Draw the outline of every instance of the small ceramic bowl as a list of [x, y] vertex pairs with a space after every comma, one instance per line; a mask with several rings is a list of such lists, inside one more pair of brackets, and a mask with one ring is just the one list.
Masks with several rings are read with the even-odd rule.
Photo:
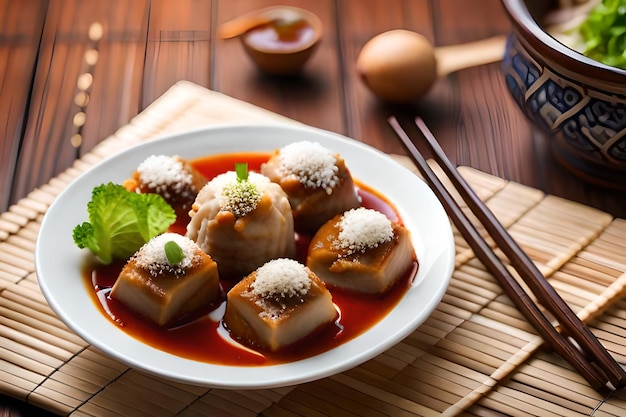
[[576, 175], [592, 183], [613, 188], [626, 189], [626, 71], [597, 62], [567, 47], [548, 34], [539, 23], [550, 9], [556, 6], [557, 1], [531, 0], [503, 0], [503, 4], [512, 24], [513, 30], [509, 37], [502, 68], [508, 88], [519, 106], [535, 125], [547, 132], [556, 158]]
[[[317, 15], [305, 9], [287, 6], [275, 6], [251, 12], [224, 24], [221, 29], [222, 37], [239, 37], [246, 52], [259, 68], [266, 73], [276, 75], [293, 74], [299, 72], [315, 50], [323, 34], [323, 24]], [[230, 32], [241, 32], [234, 36], [229, 36]]]

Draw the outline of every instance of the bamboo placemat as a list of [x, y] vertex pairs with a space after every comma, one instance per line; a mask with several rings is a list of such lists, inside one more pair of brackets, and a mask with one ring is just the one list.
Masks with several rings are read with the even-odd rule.
[[[432, 316], [410, 336], [384, 353], [358, 367], [334, 376], [298, 386], [264, 390], [236, 391], [203, 388], [163, 380], [129, 368], [97, 351], [69, 330], [48, 307], [38, 287], [34, 264], [34, 248], [41, 219], [53, 199], [78, 175], [103, 158], [132, 145], [160, 135], [205, 125], [234, 122], [295, 123], [272, 113], [186, 82], [178, 83], [126, 126], [104, 141], [71, 168], [34, 191], [0, 216], [0, 391], [62, 415], [83, 416], [312, 416], [555, 415], [626, 415], [626, 396], [620, 391], [606, 398], [589, 387], [565, 361], [541, 347], [541, 341], [456, 233], [456, 268], [448, 291]], [[559, 291], [621, 364], [626, 362], [626, 301], [620, 299], [626, 280], [626, 221], [580, 204], [544, 194], [540, 191], [462, 167], [463, 174]], [[407, 158], [395, 157], [412, 168]]]

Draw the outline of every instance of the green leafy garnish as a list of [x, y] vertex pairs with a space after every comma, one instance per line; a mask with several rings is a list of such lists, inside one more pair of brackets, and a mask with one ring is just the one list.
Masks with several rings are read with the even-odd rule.
[[592, 10], [585, 21], [579, 27], [579, 31], [585, 43], [583, 54], [595, 60], [611, 66], [626, 69], [626, 0], [604, 0]]
[[237, 180], [238, 182], [247, 181], [248, 177], [248, 164], [246, 163], [235, 163], [235, 171], [237, 176]]
[[89, 221], [76, 226], [73, 231], [73, 239], [79, 248], [87, 248], [99, 258], [103, 263], [108, 264], [114, 259], [128, 259], [144, 244], [154, 237], [166, 231], [176, 219], [175, 210], [158, 194], [140, 194], [126, 190], [123, 186], [112, 183], [108, 183], [95, 187], [92, 192], [92, 198], [87, 207]]
[[185, 257], [184, 251], [182, 249], [175, 241], [167, 241], [164, 246], [165, 254], [169, 263], [172, 265], [176, 265], [180, 263]]

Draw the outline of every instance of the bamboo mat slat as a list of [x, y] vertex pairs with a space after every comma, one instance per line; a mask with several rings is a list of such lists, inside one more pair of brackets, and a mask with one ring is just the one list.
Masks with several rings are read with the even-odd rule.
[[[620, 391], [607, 398], [591, 389], [566, 362], [549, 351], [455, 230], [456, 267], [448, 290], [435, 312], [412, 334], [392, 348], [360, 366], [337, 375], [297, 386], [264, 390], [232, 391], [197, 387], [148, 376], [105, 356], [70, 331], [53, 313], [40, 293], [34, 268], [33, 253], [40, 223], [49, 205], [71, 181], [101, 159], [151, 138], [201, 126], [235, 123], [297, 123], [272, 113], [187, 82], [179, 82], [127, 125], [95, 147], [70, 168], [31, 193], [0, 215], [0, 391], [57, 413], [76, 417], [97, 416], [297, 416], [358, 416], [513, 415], [544, 414], [569, 416], [590, 415], [626, 415], [626, 395]], [[626, 362], [626, 301], [621, 300], [626, 284], [626, 220], [615, 219], [606, 213], [465, 167], [459, 169], [465, 177], [576, 312], [621, 363]], [[394, 155], [395, 160], [416, 171], [409, 159]]]

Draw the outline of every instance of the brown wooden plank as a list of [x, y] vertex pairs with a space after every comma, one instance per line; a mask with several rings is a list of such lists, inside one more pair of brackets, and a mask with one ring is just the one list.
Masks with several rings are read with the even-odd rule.
[[82, 130], [83, 141], [80, 151], [81, 155], [91, 150], [93, 146], [117, 130], [143, 109], [142, 95], [149, 8], [149, 0], [136, 0], [131, 3], [124, 0], [113, 0], [105, 2], [97, 2], [98, 7], [85, 18], [90, 24], [101, 23], [104, 30], [102, 39], [96, 43], [88, 43], [89, 47], [98, 51], [98, 62], [91, 68], [85, 69], [93, 74], [93, 83], [89, 92], [90, 96], [86, 111], [86, 122]]
[[27, 114], [31, 86], [37, 55], [39, 43], [45, 19], [47, 4], [47, 0], [27, 0], [18, 2], [9, 0], [0, 0], [0, 62], [4, 63], [0, 68], [0, 123], [2, 127], [0, 138], [0, 187], [3, 191], [0, 197], [0, 210], [5, 211], [8, 207], [10, 201], [13, 176], [21, 143], [23, 129]]
[[[129, 4], [123, 1], [101, 2], [85, 2], [69, 0], [52, 0], [49, 5], [41, 43], [38, 66], [33, 85], [32, 99], [14, 186], [14, 196], [22, 196], [68, 167], [79, 154], [78, 150], [71, 142], [72, 136], [77, 133], [91, 136], [83, 140], [88, 148], [125, 123], [140, 110], [137, 101], [141, 83], [123, 82], [127, 78], [133, 80], [134, 71], [142, 72], [142, 68], [135, 69], [129, 56], [108, 55], [106, 47], [95, 66], [91, 67], [85, 60], [85, 53], [96, 45], [89, 38], [89, 30], [94, 22], [102, 23], [105, 37], [113, 34], [114, 42], [130, 42], [129, 48], [143, 58], [145, 35], [140, 35], [143, 14], [139, 3]], [[89, 100], [100, 104], [83, 109], [75, 103], [75, 96], [81, 89], [96, 95]], [[76, 114], [82, 110], [86, 110], [85, 124], [82, 128], [74, 123]], [[84, 74], [90, 74], [98, 83], [93, 82], [82, 85], [78, 82]], [[132, 43], [134, 34], [141, 43], [139, 49]], [[127, 28], [127, 32], [118, 32], [116, 28]], [[144, 33], [147, 20], [143, 19]], [[128, 10], [138, 11], [133, 15]], [[105, 81], [111, 82], [108, 89]]]
[[[525, 140], [531, 133], [530, 127], [510, 97], [497, 63], [459, 71], [440, 81], [438, 86], [450, 100], [446, 104], [444, 113], [437, 115], [429, 114], [429, 123], [452, 157], [460, 164], [468, 164], [498, 174], [503, 177], [531, 181], [536, 174], [528, 170], [520, 169], [524, 160], [532, 151], [532, 142]], [[492, 2], [482, 0], [475, 2], [467, 2], [459, 0], [444, 2], [433, 2], [436, 17], [437, 15], [437, 45], [446, 45], [462, 43], [507, 33], [510, 26], [501, 7], [494, 7]], [[501, 155], [509, 153], [518, 157], [504, 160]], [[483, 141], [475, 141], [476, 137], [489, 138]], [[500, 104], [495, 107], [492, 103]]]
[[150, 5], [150, 11], [143, 84], [142, 106], [145, 107], [161, 95], [178, 80], [187, 80], [203, 86], [209, 87], [211, 71], [210, 67], [211, 59], [210, 37], [211, 31], [211, 15], [212, 2], [201, 0], [171, 1], [167, 0], [153, 0]]
[[347, 125], [347, 135], [374, 146], [386, 152], [395, 153], [403, 153], [403, 149], [387, 125], [386, 118], [393, 113], [409, 113], [414, 111], [414, 105], [393, 106], [381, 102], [368, 90], [358, 77], [356, 70], [356, 61], [363, 46], [372, 38], [380, 33], [395, 29], [405, 29], [418, 32], [433, 40], [433, 31], [431, 19], [431, 6], [428, 1], [396, 0], [384, 1], [367, 0], [356, 2], [338, 2], [338, 20], [345, 23], [337, 25], [341, 31], [340, 38], [343, 57]]
[[[69, 57], [75, 58], [81, 52], [71, 48], [71, 23], [73, 19], [75, 6], [69, 4], [66, 10], [60, 2], [50, 1], [43, 34], [38, 67], [35, 77], [31, 105], [29, 111], [30, 117], [26, 127], [23, 145], [16, 174], [15, 191], [20, 194], [24, 194], [54, 174], [71, 162], [75, 157], [75, 151], [67, 141], [63, 141], [64, 132], [69, 140], [71, 129], [71, 102], [74, 88], [68, 85], [74, 84], [78, 74], [80, 62], [70, 62]], [[52, 153], [57, 158], [48, 158]]]
[[[219, 91], [310, 125], [337, 132], [344, 133], [344, 105], [341, 94], [342, 86], [341, 79], [342, 75], [340, 53], [334, 19], [334, 1], [328, 0], [305, 3], [291, 0], [280, 3], [305, 8], [318, 15], [324, 24], [325, 30], [322, 41], [303, 69], [302, 75], [291, 77], [273, 77], [262, 74], [244, 52], [238, 39], [223, 40], [215, 39], [215, 66], [212, 86]], [[217, 23], [221, 24], [241, 14], [275, 4], [272, 0], [239, 1], [217, 0]]]

